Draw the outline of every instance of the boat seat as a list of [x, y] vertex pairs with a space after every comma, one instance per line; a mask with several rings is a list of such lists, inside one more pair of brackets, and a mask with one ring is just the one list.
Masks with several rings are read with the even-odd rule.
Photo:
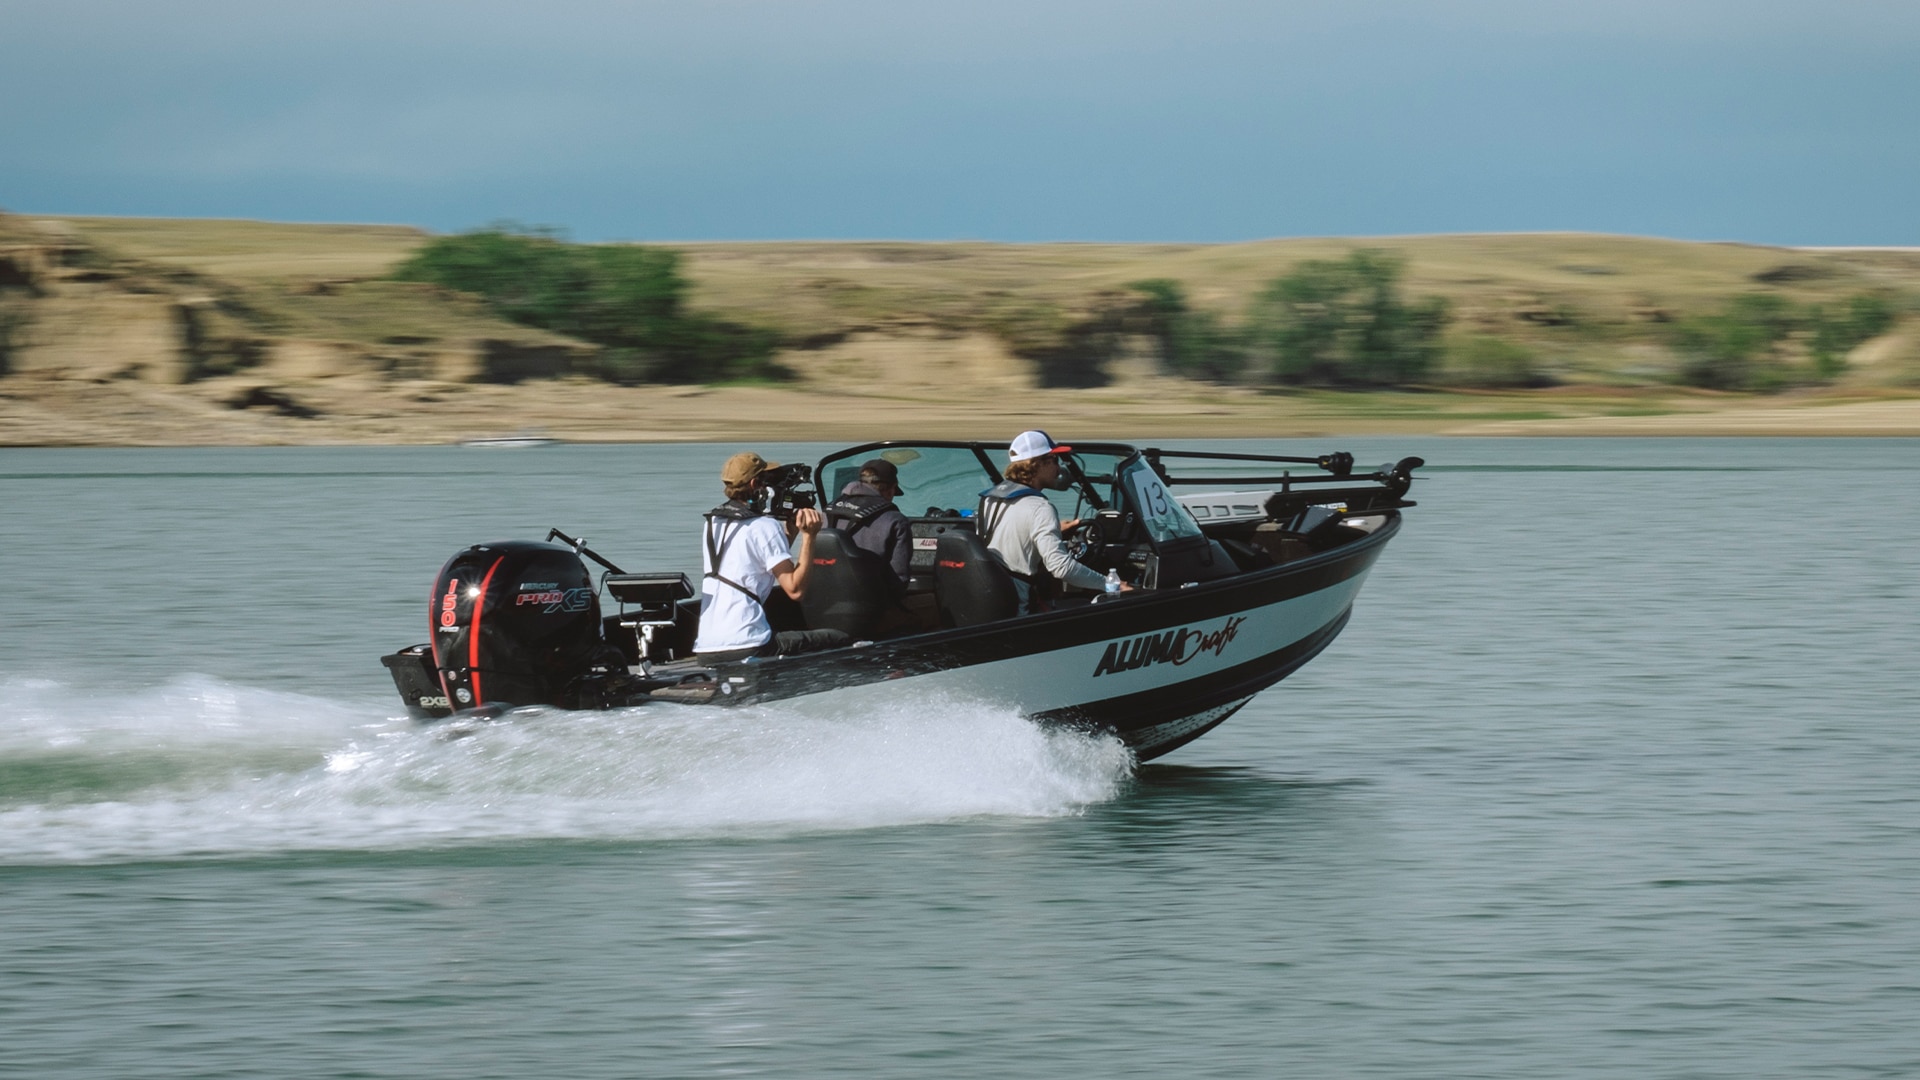
[[812, 562], [800, 603], [808, 629], [837, 629], [860, 641], [874, 638], [880, 620], [893, 605], [893, 598], [898, 589], [889, 566], [876, 555], [856, 545], [844, 530], [823, 528], [816, 535], [812, 549]]
[[1019, 598], [1012, 577], [977, 534], [970, 531], [952, 531], [939, 536], [937, 545], [936, 592], [941, 623], [948, 627], [962, 627], [1011, 618], [1019, 612]]

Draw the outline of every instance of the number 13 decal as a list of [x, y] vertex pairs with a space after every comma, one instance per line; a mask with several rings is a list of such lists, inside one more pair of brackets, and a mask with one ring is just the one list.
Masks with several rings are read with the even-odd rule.
[[1171, 510], [1163, 487], [1158, 481], [1149, 481], [1143, 485], [1145, 500], [1149, 513], [1156, 517], [1164, 516]]

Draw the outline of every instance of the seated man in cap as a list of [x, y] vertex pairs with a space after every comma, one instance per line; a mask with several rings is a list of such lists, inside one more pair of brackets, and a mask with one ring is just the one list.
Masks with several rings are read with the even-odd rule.
[[861, 465], [859, 480], [845, 485], [836, 501], [825, 508], [826, 518], [835, 527], [845, 529], [854, 544], [877, 555], [891, 570], [900, 592], [904, 592], [911, 575], [912, 538], [910, 522], [891, 500], [900, 496], [897, 467], [889, 461], [877, 457]]
[[[1067, 490], [1071, 483], [1061, 459], [1072, 447], [1058, 445], [1043, 431], [1032, 430], [1021, 433], [1011, 443], [1003, 481], [983, 494], [976, 519], [981, 538], [1014, 578], [1022, 615], [1050, 610], [1063, 584], [1097, 591], [1104, 588], [1105, 576], [1074, 560], [1065, 550], [1059, 513], [1041, 490]], [[1132, 591], [1131, 586], [1123, 583], [1122, 591]]]
[[778, 518], [758, 512], [753, 506], [755, 494], [764, 486], [763, 474], [776, 466], [753, 452], [741, 452], [729, 458], [720, 474], [728, 501], [705, 516], [701, 615], [694, 650], [703, 660], [715, 661], [753, 656], [789, 655], [845, 646], [851, 642], [846, 634], [835, 630], [773, 632], [763, 604], [776, 585], [796, 601], [803, 595], [814, 539], [823, 522], [818, 510], [800, 509], [793, 513], [791, 528], [799, 530], [800, 548], [797, 561], [790, 552], [790, 528]]

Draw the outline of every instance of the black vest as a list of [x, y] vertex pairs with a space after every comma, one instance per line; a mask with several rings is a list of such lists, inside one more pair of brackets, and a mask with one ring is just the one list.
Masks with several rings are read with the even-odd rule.
[[842, 496], [824, 508], [823, 513], [830, 526], [844, 529], [854, 535], [886, 511], [898, 511], [897, 506], [883, 495], [855, 495]]

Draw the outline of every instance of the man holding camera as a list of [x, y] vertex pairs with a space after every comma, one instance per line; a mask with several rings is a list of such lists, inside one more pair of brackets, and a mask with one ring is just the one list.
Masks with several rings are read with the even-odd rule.
[[[809, 508], [794, 509], [789, 524], [767, 512], [769, 474], [779, 467], [753, 452], [741, 452], [728, 459], [720, 475], [728, 502], [705, 515], [701, 616], [694, 650], [703, 660], [718, 661], [755, 656], [784, 656], [846, 646], [852, 640], [843, 632], [831, 630], [773, 632], [763, 605], [776, 585], [797, 602], [803, 595], [815, 537], [823, 522], [819, 511]], [[797, 561], [789, 550], [791, 530], [797, 530], [800, 542]]]

